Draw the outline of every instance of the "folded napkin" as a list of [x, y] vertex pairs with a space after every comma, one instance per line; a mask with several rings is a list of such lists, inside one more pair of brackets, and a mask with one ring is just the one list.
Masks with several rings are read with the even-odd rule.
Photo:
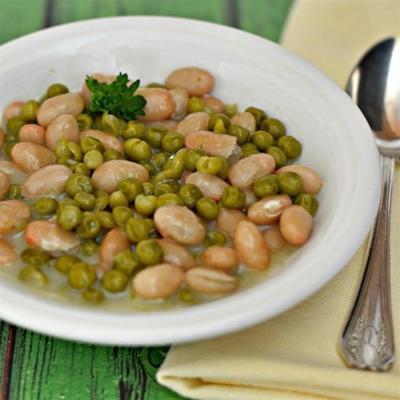
[[[222, 400], [289, 400], [320, 399], [372, 400], [400, 399], [400, 357], [390, 372], [376, 373], [346, 368], [337, 352], [337, 346], [343, 326], [362, 274], [362, 262], [366, 247], [365, 243], [346, 267], [321, 291], [300, 305], [273, 319], [250, 329], [221, 338], [190, 344], [174, 346], [168, 355], [157, 376], [159, 382], [184, 396], [197, 399]], [[400, 34], [400, 0], [324, 0], [297, 1], [292, 11], [284, 35], [283, 45], [320, 67], [340, 84], [344, 85], [350, 70], [369, 45], [391, 34]], [[400, 166], [397, 165], [395, 181], [392, 215], [392, 246], [391, 263], [392, 303], [394, 316], [396, 347], [398, 354], [400, 350], [400, 210]]]

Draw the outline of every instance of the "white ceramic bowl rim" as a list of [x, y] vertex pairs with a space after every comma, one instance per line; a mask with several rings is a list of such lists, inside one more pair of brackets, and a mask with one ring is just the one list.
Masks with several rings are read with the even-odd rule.
[[[298, 79], [318, 88], [321, 93], [329, 93], [329, 99], [335, 106], [335, 115], [342, 115], [350, 136], [348, 145], [356, 158], [363, 161], [359, 164], [352, 164], [350, 159], [343, 168], [351, 168], [354, 177], [343, 186], [343, 199], [338, 206], [342, 223], [335, 225], [335, 234], [343, 240], [325, 240], [323, 250], [305, 265], [288, 275], [278, 275], [264, 284], [215, 302], [180, 310], [134, 314], [70, 307], [15, 290], [5, 282], [0, 282], [0, 317], [14, 324], [46, 334], [74, 340], [103, 344], [132, 345], [148, 345], [183, 342], [213, 337], [244, 328], [272, 317], [290, 308], [314, 293], [324, 285], [346, 264], [365, 238], [375, 215], [379, 198], [378, 190], [380, 183], [378, 153], [367, 123], [348, 97], [337, 85], [313, 66], [279, 46], [255, 35], [220, 25], [198, 21], [163, 17], [114, 17], [67, 24], [38, 32], [5, 44], [0, 49], [0, 63], [8, 65], [3, 65], [0, 81], [14, 65], [18, 65], [18, 55], [31, 53], [37, 48], [62, 40], [76, 40], [79, 36], [98, 31], [110, 32], [114, 29], [130, 31], [134, 28], [138, 32], [151, 26], [158, 32], [193, 35], [202, 32], [216, 38], [222, 43], [235, 40], [240, 48], [260, 59], [268, 60], [270, 55], [289, 64], [296, 72]], [[345, 151], [344, 145], [338, 143], [338, 151]], [[357, 224], [353, 219], [352, 215], [357, 215]]]

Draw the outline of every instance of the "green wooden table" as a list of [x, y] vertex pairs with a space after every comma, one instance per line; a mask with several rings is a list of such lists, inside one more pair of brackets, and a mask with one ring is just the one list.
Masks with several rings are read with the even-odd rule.
[[[167, 353], [168, 347], [141, 348], [104, 347], [75, 343], [40, 335], [8, 324], [0, 320], [0, 386], [1, 400], [55, 400], [59, 399], [72, 400], [100, 399], [159, 400], [183, 399], [180, 396], [159, 385], [155, 379], [155, 374]], [[120, 15], [162, 15], [195, 18], [233, 26], [246, 30], [275, 41], [279, 40], [282, 28], [292, 4], [292, 0], [0, 0], [0, 44], [29, 33], [46, 27], [83, 19]], [[0, 68], [8, 60], [0, 60]]]

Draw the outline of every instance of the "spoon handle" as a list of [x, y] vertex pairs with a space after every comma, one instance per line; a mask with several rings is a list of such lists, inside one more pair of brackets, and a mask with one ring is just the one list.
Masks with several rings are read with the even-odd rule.
[[393, 158], [382, 156], [382, 189], [378, 214], [373, 228], [371, 232], [370, 240], [365, 260], [365, 268], [361, 283], [341, 339], [341, 350], [345, 360], [348, 365], [355, 368], [382, 371], [389, 370], [394, 361], [394, 337], [391, 311], [390, 290], [390, 215], [392, 187], [395, 163]]

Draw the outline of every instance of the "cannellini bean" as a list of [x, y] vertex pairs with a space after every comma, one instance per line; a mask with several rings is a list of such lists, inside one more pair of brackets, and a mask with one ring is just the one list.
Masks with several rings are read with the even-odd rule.
[[11, 152], [11, 156], [14, 162], [21, 168], [25, 171], [29, 173], [36, 171], [43, 167], [47, 165], [53, 164], [56, 162], [56, 158], [53, 152], [41, 145], [33, 143], [27, 142], [20, 142], [13, 146]]
[[15, 247], [7, 241], [5, 240], [0, 239], [0, 267], [4, 267], [9, 265], [15, 262], [17, 258], [17, 255]]
[[175, 265], [184, 269], [188, 269], [195, 266], [195, 261], [193, 257], [186, 248], [171, 240], [167, 239], [159, 239], [157, 241], [163, 249], [164, 254], [163, 261], [170, 264]]
[[28, 142], [35, 143], [41, 145], [45, 145], [45, 128], [39, 125], [35, 124], [26, 124], [21, 127], [21, 128], [19, 132], [19, 141], [22, 142]]
[[165, 82], [165, 86], [169, 89], [178, 88], [183, 88], [187, 90], [190, 96], [202, 96], [211, 92], [213, 88], [214, 84], [214, 77], [206, 70], [195, 67], [185, 67], [173, 71], [167, 78]]
[[174, 88], [169, 91], [173, 98], [175, 105], [175, 110], [171, 117], [173, 119], [179, 120], [183, 118], [185, 115], [189, 97], [187, 90], [182, 88]]
[[286, 244], [286, 242], [281, 233], [278, 225], [274, 225], [264, 233], [264, 239], [272, 252], [277, 252], [283, 248]]
[[266, 224], [270, 225], [278, 222], [281, 215], [285, 208], [289, 207], [293, 203], [288, 195], [275, 195], [273, 196], [269, 196], [262, 199], [253, 204], [248, 210], [248, 218], [253, 222], [258, 225], [262, 225]]
[[201, 243], [205, 236], [206, 230], [197, 215], [187, 208], [182, 206], [174, 205], [168, 205], [157, 209], [154, 215], [154, 221], [157, 229], [164, 238], [171, 238], [180, 243], [191, 245], [193, 245]]
[[97, 269], [97, 273], [101, 275], [112, 267], [115, 256], [119, 253], [130, 248], [130, 243], [125, 234], [122, 228], [118, 227], [109, 231], [105, 236], [101, 244], [100, 249], [100, 254], [101, 264]]
[[270, 251], [261, 233], [255, 224], [250, 221], [241, 221], [238, 225], [236, 229], [234, 240], [236, 250], [239, 257], [248, 268], [254, 270], [264, 270], [269, 266], [271, 259]]
[[18, 200], [6, 200], [0, 202], [0, 237], [8, 234], [14, 232], [22, 230], [31, 217], [31, 211], [30, 206], [23, 202]]
[[117, 151], [122, 154], [123, 152], [123, 144], [119, 139], [112, 135], [99, 130], [86, 130], [81, 132], [81, 138], [83, 138], [89, 136], [94, 138], [100, 141], [106, 150], [107, 149], [112, 149]]
[[143, 182], [149, 181], [149, 174], [146, 168], [137, 163], [125, 160], [112, 160], [104, 163], [98, 168], [95, 171], [92, 176], [93, 182], [97, 189], [103, 190], [110, 193], [116, 190], [119, 182], [128, 178], [136, 178]]
[[164, 263], [149, 267], [137, 273], [132, 282], [135, 293], [139, 296], [146, 299], [162, 299], [167, 298], [175, 294], [179, 289], [184, 281], [185, 276], [183, 271], [180, 267], [166, 263]]
[[137, 117], [142, 121], [147, 121], [149, 122], [167, 120], [171, 117], [175, 110], [175, 103], [173, 97], [169, 91], [161, 88], [144, 88], [137, 91], [137, 95], [142, 95], [146, 100], [146, 104], [144, 108], [145, 116]]
[[31, 200], [43, 196], [56, 196], [64, 192], [65, 186], [68, 179], [72, 174], [72, 171], [67, 167], [63, 165], [51, 165], [44, 167], [30, 175], [21, 187], [22, 195], [25, 199]]
[[280, 223], [280, 227], [281, 233], [284, 239], [288, 242], [293, 245], [300, 246], [304, 244], [309, 238], [311, 234], [313, 227], [313, 221], [312, 217], [302, 206], [292, 205], [284, 210], [281, 216]]
[[278, 175], [279, 174], [290, 171], [299, 174], [303, 181], [303, 189], [304, 193], [311, 194], [316, 194], [320, 191], [322, 184], [321, 178], [319, 174], [311, 168], [306, 166], [300, 165], [289, 165], [281, 168], [276, 171]]
[[250, 131], [250, 133], [254, 133], [256, 128], [256, 122], [255, 118], [251, 113], [247, 112], [242, 112], [240, 113], [235, 114], [237, 115], [232, 116], [230, 120], [231, 124], [238, 125]]
[[33, 221], [28, 224], [25, 230], [25, 238], [28, 244], [33, 247], [37, 247], [45, 251], [52, 252], [67, 252], [72, 250], [79, 246], [80, 242], [78, 238], [72, 233], [61, 228], [57, 223], [48, 221]]
[[231, 135], [223, 134], [216, 134], [212, 132], [203, 130], [201, 131], [193, 132], [186, 135], [185, 140], [185, 144], [187, 148], [191, 149], [195, 149], [202, 150], [209, 155], [214, 156], [219, 156], [223, 157], [227, 159], [237, 151], [236, 137]]
[[213, 96], [204, 96], [202, 99], [206, 106], [210, 108], [215, 113], [223, 113], [224, 111], [224, 103], [219, 99]]
[[243, 188], [244, 194], [245, 192], [246, 200], [245, 205], [247, 209], [249, 207], [257, 201], [257, 198], [254, 193], [250, 188]]
[[12, 161], [4, 160], [0, 160], [0, 172], [2, 172], [10, 176], [17, 174], [25, 174], [25, 172], [16, 164]]
[[203, 254], [202, 257], [203, 262], [208, 266], [215, 269], [222, 270], [229, 272], [236, 268], [238, 264], [238, 258], [235, 250], [224, 246], [215, 245], [207, 248]]
[[4, 144], [5, 136], [4, 131], [0, 126], [0, 147]]
[[176, 130], [180, 133], [185, 136], [190, 133], [194, 132], [207, 130], [208, 126], [209, 116], [206, 112], [195, 112], [186, 116], [183, 120], [178, 123]]
[[186, 272], [185, 280], [188, 286], [194, 290], [201, 293], [210, 294], [222, 294], [230, 292], [235, 290], [239, 285], [239, 281], [237, 277], [233, 277], [222, 271], [213, 270], [208, 268], [196, 267], [191, 269]]
[[[99, 73], [95, 73], [90, 76], [98, 81], [97, 82], [110, 84], [111, 83], [115, 80], [116, 76], [114, 75], [106, 75]], [[81, 93], [81, 94], [84, 100], [84, 103], [86, 107], [90, 105], [92, 97], [92, 93], [91, 92], [88, 88], [85, 81], [84, 82], [82, 86]]]
[[68, 93], [64, 94], [58, 95], [44, 101], [39, 108], [37, 115], [37, 120], [39, 124], [43, 126], [47, 126], [56, 118], [60, 115], [65, 114], [76, 116], [82, 112], [84, 107], [84, 102], [82, 97], [80, 93]]
[[5, 195], [8, 191], [10, 187], [10, 181], [8, 175], [2, 172], [0, 172], [0, 200], [2, 200]]
[[235, 163], [228, 171], [228, 176], [231, 183], [241, 188], [245, 188], [250, 186], [259, 178], [265, 175], [271, 174], [275, 169], [275, 162], [272, 156], [268, 154], [260, 153], [262, 154], [254, 154], [244, 158]]
[[238, 224], [242, 221], [247, 219], [246, 215], [239, 210], [233, 209], [228, 209], [221, 207], [220, 211], [217, 218], [217, 227], [221, 230], [225, 231], [232, 238], [234, 238], [236, 229]]
[[20, 115], [22, 107], [24, 103], [25, 102], [19, 101], [14, 101], [7, 105], [3, 113], [3, 119], [5, 122], [14, 117], [16, 117]]
[[71, 142], [79, 143], [80, 137], [79, 127], [77, 122], [75, 118], [71, 115], [67, 114], [63, 114], [58, 116], [48, 125], [45, 136], [46, 146], [51, 150], [55, 150], [57, 142], [62, 138], [64, 138]]
[[209, 197], [215, 200], [221, 200], [224, 188], [228, 186], [228, 185], [225, 181], [214, 175], [211, 175], [199, 172], [195, 172], [188, 175], [185, 180], [185, 183], [189, 183], [195, 185], [200, 189], [204, 196]]
[[171, 131], [175, 130], [177, 126], [177, 121], [171, 120], [165, 120], [163, 121], [145, 122], [145, 127], [161, 127], [159, 126], [164, 127]]

